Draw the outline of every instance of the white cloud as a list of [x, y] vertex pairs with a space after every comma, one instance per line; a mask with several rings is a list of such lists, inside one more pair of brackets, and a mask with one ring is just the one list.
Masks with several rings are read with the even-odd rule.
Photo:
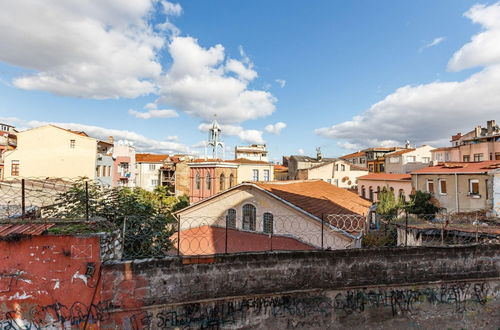
[[117, 140], [126, 140], [132, 142], [136, 148], [137, 151], [142, 152], [178, 153], [189, 153], [191, 152], [190, 148], [183, 144], [169, 141], [161, 141], [149, 138], [141, 134], [131, 131], [125, 130], [111, 129], [97, 126], [74, 123], [51, 122], [39, 121], [27, 121], [18, 119], [12, 120], [8, 118], [0, 118], [0, 121], [5, 122], [12, 122], [24, 127], [27, 129], [41, 126], [51, 124], [68, 129], [81, 131], [85, 131], [89, 136], [103, 140], [107, 140], [108, 136], [113, 136]]
[[[222, 134], [228, 136], [234, 136], [239, 137], [242, 141], [253, 144], [264, 144], [265, 142], [262, 136], [263, 132], [258, 130], [247, 130], [240, 126], [236, 125], [226, 124], [222, 124], [221, 127]], [[199, 131], [207, 132], [212, 125], [213, 124], [207, 123], [203, 123], [198, 126]]]
[[42, 90], [62, 95], [101, 99], [122, 97], [133, 98], [156, 91], [155, 81], [163, 71], [157, 57], [158, 51], [164, 46], [164, 40], [153, 31], [146, 19], [154, 6], [152, 0], [120, 1], [111, 0], [91, 1], [47, 1], [23, 0], [21, 1], [3, 1], [0, 17], [0, 61], [29, 70], [25, 76], [14, 78], [13, 83], [16, 87], [29, 90]]
[[168, 1], [161, 1], [163, 8], [164, 13], [167, 15], [180, 16], [182, 13], [182, 9], [181, 5], [177, 3], [175, 4]]
[[[200, 46], [197, 40], [191, 37], [174, 37], [170, 43], [168, 48], [173, 61], [172, 65], [161, 81], [160, 96], [157, 103], [166, 104], [193, 116], [209, 121], [216, 115], [219, 120], [224, 123], [236, 123], [247, 120], [268, 116], [274, 112], [276, 99], [268, 91], [254, 90], [248, 88], [249, 81], [254, 75], [251, 63], [245, 58], [236, 62], [229, 60], [224, 64], [225, 54], [224, 47], [219, 44], [207, 49]], [[227, 74], [228, 69], [236, 73], [236, 77]]]
[[273, 134], [278, 135], [280, 134], [282, 129], [286, 128], [288, 126], [283, 122], [278, 122], [275, 124], [270, 124], [265, 127], [265, 130], [269, 133]]
[[[479, 72], [462, 81], [436, 82], [414, 86], [402, 86], [383, 100], [373, 105], [363, 114], [345, 122], [328, 127], [316, 129], [316, 133], [324, 137], [338, 139], [346, 143], [360, 147], [401, 144], [408, 139], [414, 144], [449, 145], [449, 136], [460, 131], [467, 131], [489, 119], [494, 119], [499, 115], [500, 93], [500, 3], [490, 6], [474, 6], [465, 14], [475, 22], [482, 24], [486, 30], [473, 37], [471, 41], [455, 53], [449, 63], [450, 69], [461, 69], [477, 66], [486, 66]], [[493, 36], [497, 36], [495, 44]]]
[[275, 80], [281, 88], [284, 88], [286, 84], [286, 80], [281, 79], [277, 79]]
[[164, 139], [167, 141], [178, 141], [179, 139], [179, 137], [177, 136], [168, 136]]
[[436, 37], [433, 41], [427, 44], [420, 48], [420, 51], [423, 51], [424, 49], [436, 46], [441, 43], [445, 40], [445, 37]]
[[304, 155], [305, 153], [305, 151], [301, 148], [300, 147], [297, 151], [299, 155]]
[[142, 112], [131, 109], [130, 110], [129, 108], [128, 113], [136, 117], [137, 118], [143, 119], [160, 118], [169, 118], [178, 117], [178, 113], [174, 110], [164, 109], [166, 110], [150, 110], [146, 112]]

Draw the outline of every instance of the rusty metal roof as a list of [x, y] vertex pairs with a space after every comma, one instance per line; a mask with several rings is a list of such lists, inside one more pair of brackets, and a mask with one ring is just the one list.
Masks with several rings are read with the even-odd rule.
[[42, 224], [12, 224], [0, 224], [0, 237], [4, 237], [13, 234], [37, 235], [41, 235], [48, 229], [56, 225], [52, 223]]

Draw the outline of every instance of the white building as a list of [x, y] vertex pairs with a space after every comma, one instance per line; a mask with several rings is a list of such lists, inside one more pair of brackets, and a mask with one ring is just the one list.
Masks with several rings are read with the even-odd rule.
[[265, 144], [255, 144], [248, 146], [235, 146], [235, 159], [246, 159], [256, 161], [261, 161], [268, 162], [268, 152]]
[[404, 174], [409, 173], [415, 170], [429, 166], [432, 160], [432, 152], [435, 148], [428, 145], [424, 145], [414, 148], [408, 148], [392, 152], [385, 155], [385, 172], [392, 174]]
[[339, 187], [348, 189], [353, 188], [357, 185], [357, 178], [368, 174], [368, 170], [366, 168], [355, 165], [346, 160], [340, 159], [320, 164], [304, 169], [300, 169], [298, 172], [297, 179], [304, 180], [318, 179], [335, 185]]
[[168, 155], [154, 154], [136, 154], [135, 161], [136, 159], [136, 172], [135, 185], [148, 191], [152, 191], [161, 184], [160, 177], [160, 170], [165, 160], [167, 159]]

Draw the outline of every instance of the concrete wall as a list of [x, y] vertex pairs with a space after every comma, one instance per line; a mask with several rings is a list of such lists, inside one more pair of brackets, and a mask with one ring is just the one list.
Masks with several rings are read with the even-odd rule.
[[[160, 179], [160, 174], [159, 170], [162, 165], [163, 164], [159, 163], [137, 162], [135, 167], [137, 167], [135, 176], [136, 180], [135, 185], [139, 187], [149, 191], [153, 191], [157, 186], [161, 184]], [[157, 185], [153, 184], [153, 180], [157, 180]], [[150, 165], [154, 165], [154, 169], [150, 169]]]
[[497, 329], [500, 324], [500, 257], [497, 246], [477, 247], [387, 249], [381, 250], [314, 251], [268, 254], [246, 254], [219, 256], [211, 259], [151, 260], [140, 262], [120, 262], [104, 266], [103, 282], [108, 283], [102, 293], [102, 299], [112, 306], [110, 318], [101, 325], [108, 328], [135, 329], [185, 328], [190, 329], [224, 328], [239, 329], [245, 328], [272, 329], [296, 328], [305, 329], [388, 329], [427, 328], [431, 329], [468, 328]]
[[[351, 188], [356, 186], [358, 177], [368, 174], [368, 171], [351, 168], [351, 164], [346, 161], [338, 161], [332, 162], [314, 168], [299, 170], [298, 173], [298, 179], [320, 179], [326, 182], [328, 182], [342, 188]], [[342, 170], [342, 165], [344, 165], [344, 170]], [[336, 169], [338, 165], [338, 171]]]
[[[377, 192], [379, 186], [381, 192], [384, 187], [389, 191], [393, 187], [396, 200], [398, 199], [400, 188], [404, 191], [407, 201], [412, 191], [412, 183], [410, 180], [404, 181], [375, 180], [370, 180], [360, 179], [357, 187], [359, 196], [369, 199], [370, 195], [370, 186], [373, 190], [373, 200], [374, 202], [378, 201], [378, 196]], [[363, 196], [363, 188], [365, 192], [365, 196]]]
[[[24, 177], [54, 177], [73, 178], [85, 176], [94, 180], [96, 168], [97, 140], [92, 138], [72, 133], [63, 129], [48, 125], [18, 133], [17, 137], [18, 143], [17, 149], [5, 153], [5, 168], [4, 179], [11, 177], [11, 166], [12, 160], [18, 160], [20, 164], [19, 176]], [[70, 140], [75, 140], [75, 145], [72, 149], [70, 145]]]
[[269, 181], [274, 181], [274, 168], [273, 164], [253, 164], [239, 163], [237, 170], [238, 184], [244, 182], [249, 181], [253, 181], [253, 169], [258, 170], [259, 177], [257, 181], [264, 181], [264, 169], [269, 171]]

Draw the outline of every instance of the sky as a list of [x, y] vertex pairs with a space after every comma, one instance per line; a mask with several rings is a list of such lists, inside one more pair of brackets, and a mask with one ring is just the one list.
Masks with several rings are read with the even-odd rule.
[[272, 160], [280, 161], [282, 155], [303, 154], [314, 156], [316, 147], [320, 147], [324, 156], [334, 157], [372, 146], [402, 145], [407, 140], [416, 145], [447, 146], [452, 134], [469, 130], [491, 119], [500, 119], [500, 2], [455, 0], [383, 1], [355, 0], [320, 0], [310, 1], [274, 0], [234, 1], [228, 0], [194, 1], [139, 0], [122, 2], [118, 0], [69, 1], [0, 0], [0, 122], [11, 124], [22, 130], [50, 123], [72, 129], [85, 130], [89, 135], [104, 139], [110, 135], [133, 142], [139, 152], [204, 154], [203, 142], [207, 139], [207, 130], [214, 117], [221, 125], [229, 159], [236, 144], [267, 143]]

